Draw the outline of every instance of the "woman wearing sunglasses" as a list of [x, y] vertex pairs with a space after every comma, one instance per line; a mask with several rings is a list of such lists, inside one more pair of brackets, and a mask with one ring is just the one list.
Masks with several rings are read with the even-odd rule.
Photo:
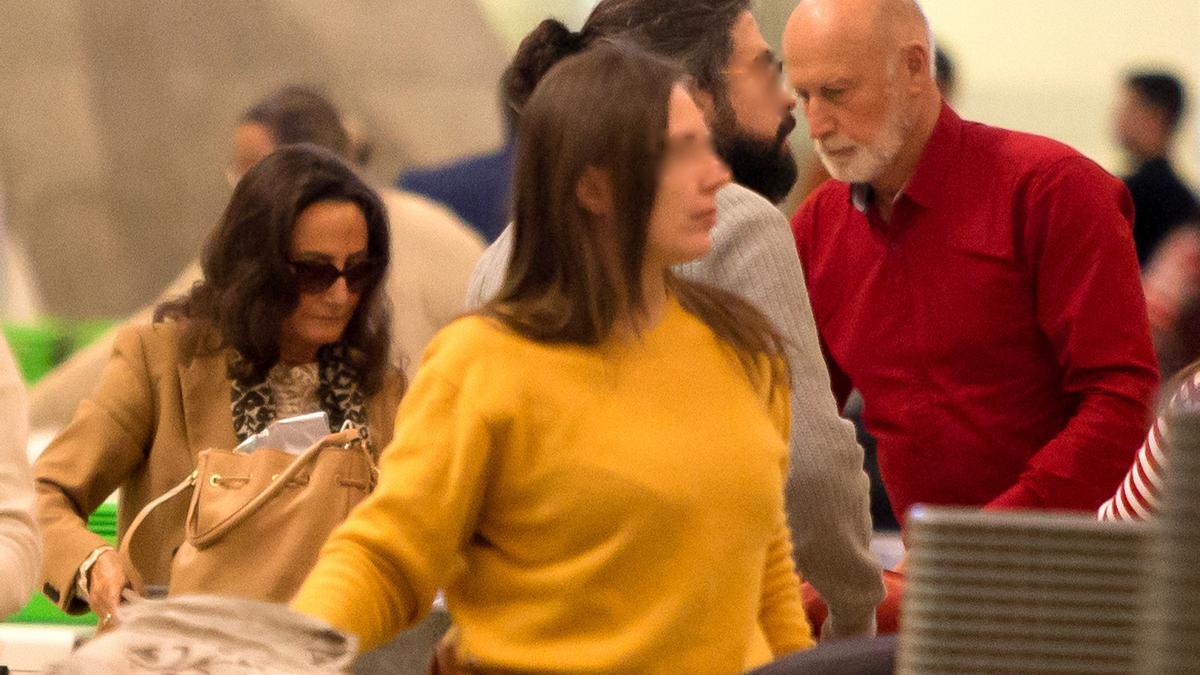
[[355, 634], [365, 650], [421, 619], [440, 586], [459, 630], [458, 661], [469, 672], [735, 673], [812, 644], [792, 560], [783, 504], [788, 428], [788, 376], [778, 336], [763, 315], [730, 293], [682, 280], [669, 268], [706, 254], [716, 217], [716, 191], [730, 179], [682, 75], [672, 66], [624, 47], [603, 45], [563, 61], [548, 73], [523, 111], [516, 169], [514, 252], [501, 292], [477, 314], [460, 319], [435, 336], [399, 413], [395, 437], [381, 457], [381, 484], [331, 537], [292, 606]]
[[365, 428], [375, 448], [389, 441], [404, 377], [389, 365], [388, 311], [379, 281], [388, 264], [389, 238], [385, 211], [377, 196], [337, 156], [311, 145], [285, 146], [259, 163], [241, 179], [202, 256], [203, 279], [184, 297], [158, 307], [155, 323], [123, 328], [99, 386], [35, 464], [39, 517], [46, 538], [45, 593], [69, 612], [93, 609], [106, 629], [125, 588], [167, 584], [172, 554], [182, 541], [186, 500], [169, 501], [147, 519], [131, 553], [132, 569], [86, 525], [88, 515], [120, 487], [119, 525], [122, 531], [143, 506], [189, 475], [201, 450], [232, 447], [277, 419], [317, 411], [327, 412], [332, 431], [346, 422]]

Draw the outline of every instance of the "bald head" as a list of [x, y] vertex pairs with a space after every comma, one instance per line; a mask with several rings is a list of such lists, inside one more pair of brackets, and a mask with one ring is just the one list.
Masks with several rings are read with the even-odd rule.
[[876, 16], [876, 26], [881, 35], [888, 35], [897, 47], [910, 43], [919, 43], [931, 52], [933, 51], [932, 34], [928, 21], [915, 0], [878, 0], [867, 4], [877, 5], [878, 9]]
[[817, 151], [835, 178], [859, 182], [905, 173], [904, 165], [919, 152], [940, 111], [941, 98], [934, 79], [934, 60], [928, 23], [915, 0], [802, 0], [791, 15], [784, 34], [784, 59], [788, 80], [802, 102]]
[[[885, 53], [892, 54], [907, 46], [921, 46], [928, 55], [933, 53], [932, 36], [927, 19], [915, 0], [802, 0], [791, 15], [785, 30], [784, 45], [785, 55], [791, 51], [832, 46], [827, 43], [840, 43], [857, 51], [863, 56]], [[934, 72], [930, 58], [930, 76]]]

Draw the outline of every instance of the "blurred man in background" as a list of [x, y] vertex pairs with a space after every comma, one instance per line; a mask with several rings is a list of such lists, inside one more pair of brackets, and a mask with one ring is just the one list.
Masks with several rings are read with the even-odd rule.
[[432, 199], [447, 206], [472, 227], [488, 243], [494, 241], [509, 222], [511, 207], [511, 186], [515, 152], [517, 115], [503, 99], [499, 108], [504, 122], [505, 140], [501, 147], [490, 152], [470, 156], [437, 166], [413, 168], [400, 174], [394, 182], [397, 188]]
[[1200, 206], [1195, 195], [1178, 176], [1171, 164], [1169, 155], [1185, 109], [1185, 94], [1180, 80], [1170, 73], [1139, 71], [1131, 73], [1125, 78], [1115, 116], [1115, 133], [1117, 141], [1128, 154], [1134, 172], [1124, 179], [1133, 199], [1135, 209], [1134, 236], [1139, 264], [1145, 267], [1166, 236], [1182, 223], [1200, 219]]

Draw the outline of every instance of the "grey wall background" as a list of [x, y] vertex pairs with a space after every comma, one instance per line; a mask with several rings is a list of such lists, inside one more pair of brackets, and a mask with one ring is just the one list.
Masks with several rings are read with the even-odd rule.
[[2, 0], [0, 4], [0, 173], [6, 198], [8, 231], [23, 243], [31, 259], [48, 313], [87, 317], [119, 316], [153, 298], [196, 254], [231, 192], [225, 178], [231, 132], [241, 111], [282, 84], [301, 83], [323, 88], [343, 110], [358, 118], [377, 149], [368, 173], [377, 180], [389, 180], [401, 166], [435, 162], [494, 147], [501, 139], [494, 87], [506, 60], [504, 50], [472, 1], [466, 0], [208, 0], [36, 0]]

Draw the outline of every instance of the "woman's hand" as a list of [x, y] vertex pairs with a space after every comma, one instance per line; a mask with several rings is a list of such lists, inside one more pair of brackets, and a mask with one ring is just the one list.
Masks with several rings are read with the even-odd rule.
[[90, 606], [99, 619], [98, 631], [103, 632], [116, 628], [116, 611], [122, 600], [122, 594], [125, 589], [131, 587], [131, 582], [127, 576], [119, 554], [110, 550], [101, 554], [89, 570], [88, 589], [88, 598]]

